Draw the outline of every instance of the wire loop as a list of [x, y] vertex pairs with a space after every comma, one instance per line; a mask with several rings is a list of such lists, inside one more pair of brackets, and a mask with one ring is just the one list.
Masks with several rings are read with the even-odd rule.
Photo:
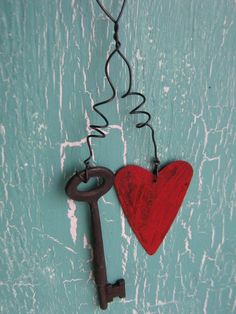
[[103, 5], [100, 0], [96, 0], [96, 1], [102, 10], [113, 23], [118, 23], [122, 15], [126, 1], [127, 0], [123, 0], [123, 1], [120, 12], [119, 13], [117, 19], [115, 19]]

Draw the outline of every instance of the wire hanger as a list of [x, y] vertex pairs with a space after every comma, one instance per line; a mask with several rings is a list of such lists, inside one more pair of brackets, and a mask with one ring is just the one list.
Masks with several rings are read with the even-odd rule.
[[127, 1], [123, 0], [121, 8], [117, 18], [115, 19], [108, 11], [101, 2], [100, 0], [96, 0], [101, 9], [114, 25], [114, 31], [113, 38], [115, 42], [115, 48], [110, 54], [105, 64], [105, 75], [111, 88], [112, 92], [112, 96], [105, 100], [97, 103], [93, 105], [93, 110], [104, 120], [104, 124], [102, 125], [91, 124], [89, 127], [93, 130], [97, 132], [97, 134], [91, 134], [87, 136], [87, 144], [89, 151], [89, 155], [84, 161], [85, 166], [85, 170], [83, 180], [86, 183], [88, 179], [88, 175], [87, 170], [91, 167], [90, 162], [93, 155], [91, 144], [91, 138], [104, 138], [106, 135], [103, 130], [109, 126], [109, 122], [107, 118], [98, 108], [99, 107], [110, 102], [115, 98], [116, 94], [116, 90], [110, 78], [108, 70], [108, 66], [112, 58], [116, 53], [120, 56], [127, 66], [128, 70], [128, 76], [129, 78], [127, 91], [120, 98], [125, 98], [129, 96], [139, 96], [143, 99], [140, 104], [129, 112], [130, 115], [137, 114], [142, 114], [147, 117], [146, 121], [137, 123], [135, 128], [141, 128], [146, 127], [150, 128], [151, 132], [151, 137], [153, 145], [154, 153], [154, 158], [152, 159], [153, 167], [153, 171], [152, 169], [155, 181], [157, 176], [160, 163], [160, 161], [157, 155], [157, 148], [154, 129], [150, 123], [151, 119], [151, 115], [149, 112], [142, 110], [138, 110], [143, 106], [146, 101], [146, 97], [142, 93], [138, 92], [132, 91], [132, 72], [131, 67], [128, 61], [121, 51], [120, 52], [121, 43], [119, 40], [119, 21], [123, 13], [125, 5]]

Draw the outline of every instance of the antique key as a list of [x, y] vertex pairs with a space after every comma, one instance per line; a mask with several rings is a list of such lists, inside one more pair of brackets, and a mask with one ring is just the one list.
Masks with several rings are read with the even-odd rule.
[[[81, 172], [77, 172], [68, 182], [65, 189], [68, 196], [72, 199], [78, 201], [83, 201], [89, 203], [90, 207], [93, 236], [94, 267], [94, 274], [98, 292], [100, 307], [105, 310], [108, 302], [112, 302], [114, 297], [125, 298], [125, 283], [124, 279], [117, 280], [115, 284], [110, 284], [107, 282], [106, 265], [104, 253], [102, 234], [101, 226], [98, 207], [98, 199], [102, 196], [108, 191], [109, 191], [113, 184], [114, 178], [112, 171], [107, 168], [103, 167], [93, 167]], [[86, 172], [86, 182], [92, 177], [96, 177], [104, 179], [101, 185], [89, 191], [79, 191], [78, 187], [80, 183], [85, 181], [84, 176]]]

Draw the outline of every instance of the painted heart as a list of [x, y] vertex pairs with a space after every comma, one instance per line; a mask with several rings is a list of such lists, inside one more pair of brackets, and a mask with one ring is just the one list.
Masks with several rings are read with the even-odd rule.
[[169, 230], [178, 212], [188, 189], [193, 173], [193, 169], [191, 165], [185, 161], [179, 160], [169, 164], [160, 170], [156, 182], [154, 182], [152, 173], [144, 168], [138, 166], [132, 165], [121, 168], [115, 175], [115, 188], [120, 202], [127, 219], [133, 231], [146, 252], [151, 255], [155, 253]]

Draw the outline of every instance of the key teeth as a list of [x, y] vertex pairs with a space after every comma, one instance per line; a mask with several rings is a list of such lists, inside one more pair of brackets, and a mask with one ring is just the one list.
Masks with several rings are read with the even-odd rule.
[[119, 287], [120, 293], [118, 296], [121, 298], [125, 298], [126, 294], [125, 287], [125, 280], [123, 279], [119, 279], [119, 281], [118, 279], [114, 285]]
[[125, 289], [125, 281], [124, 279], [120, 279], [116, 281], [115, 284], [107, 284], [107, 302], [112, 302], [114, 297], [125, 298], [126, 294]]

